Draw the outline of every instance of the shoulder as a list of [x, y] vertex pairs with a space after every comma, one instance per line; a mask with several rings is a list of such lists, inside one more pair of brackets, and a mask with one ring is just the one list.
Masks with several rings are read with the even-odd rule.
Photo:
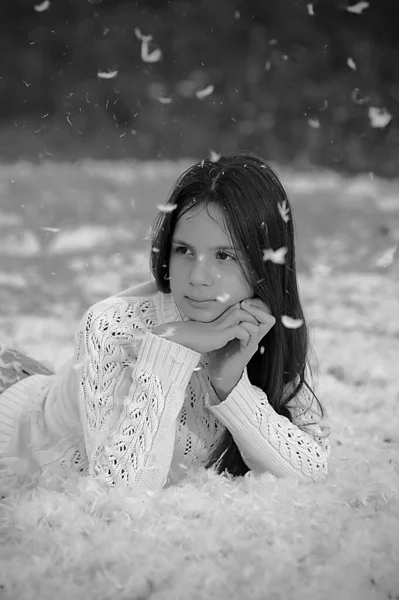
[[111, 296], [92, 305], [83, 316], [80, 322], [79, 329], [87, 331], [97, 326], [104, 330], [124, 329], [127, 326], [136, 329], [148, 329], [153, 327], [159, 322], [159, 314], [157, 297], [161, 292], [158, 291], [154, 282], [149, 281], [143, 284], [130, 288], [124, 290], [115, 295]]
[[121, 298], [125, 297], [130, 298], [139, 298], [154, 297], [158, 293], [158, 289], [156, 285], [155, 281], [148, 281], [126, 289], [113, 296], [113, 298]]

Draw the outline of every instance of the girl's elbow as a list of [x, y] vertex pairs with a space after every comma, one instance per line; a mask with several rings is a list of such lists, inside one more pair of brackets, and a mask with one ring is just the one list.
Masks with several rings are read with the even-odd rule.
[[318, 462], [316, 463], [312, 472], [312, 480], [316, 483], [324, 483], [328, 480], [329, 474], [328, 462], [327, 457], [323, 460], [325, 461]]

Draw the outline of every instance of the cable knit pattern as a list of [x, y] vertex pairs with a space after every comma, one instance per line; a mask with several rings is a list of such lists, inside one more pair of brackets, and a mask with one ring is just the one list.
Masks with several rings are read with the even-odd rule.
[[230, 395], [221, 405], [213, 407], [213, 411], [225, 424], [231, 432], [242, 454], [244, 460], [251, 469], [258, 471], [270, 471], [279, 476], [295, 475], [304, 480], [314, 480], [325, 479], [328, 472], [327, 458], [330, 454], [330, 444], [320, 425], [320, 415], [316, 409], [316, 404], [310, 391], [304, 386], [299, 393], [288, 405], [293, 419], [293, 424], [285, 417], [278, 414], [269, 403], [263, 390], [251, 385], [245, 370], [241, 379]]
[[185, 388], [200, 357], [197, 353], [177, 344], [153, 335], [151, 331], [158, 319], [151, 312], [151, 303], [146, 299], [140, 299], [133, 304], [120, 297], [112, 300], [98, 316], [89, 311], [80, 333], [76, 356], [77, 364], [82, 363], [80, 379], [80, 407], [86, 435], [86, 449], [89, 460], [89, 474], [98, 476], [111, 486], [121, 481], [131, 487], [138, 485], [153, 490], [165, 486], [168, 470], [164, 467], [172, 462], [177, 417], [183, 403]]
[[[277, 476], [295, 475], [304, 480], [316, 481], [325, 479], [330, 446], [320, 427], [320, 415], [310, 407], [310, 393], [303, 389], [290, 403], [294, 423], [276, 413], [261, 390], [251, 385], [246, 372], [229, 396], [222, 403], [215, 394], [208, 375], [206, 357], [151, 332], [157, 324], [174, 322], [182, 319], [171, 295], [158, 292], [153, 282], [126, 290], [91, 307], [81, 321], [76, 336], [76, 348], [73, 360], [54, 376], [35, 375], [14, 385], [0, 396], [8, 416], [18, 396], [19, 414], [6, 451], [0, 454], [0, 458], [25, 459], [30, 451], [29, 464], [44, 469], [74, 470], [99, 478], [106, 486], [125, 485], [132, 489], [137, 487], [155, 491], [180, 479], [188, 466], [205, 464], [226, 427], [230, 430], [249, 468], [261, 472], [269, 471]], [[26, 409], [21, 412], [22, 394], [26, 395]]]

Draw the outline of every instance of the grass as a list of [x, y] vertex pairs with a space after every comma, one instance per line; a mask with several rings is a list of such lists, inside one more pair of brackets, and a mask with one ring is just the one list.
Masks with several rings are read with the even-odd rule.
[[[329, 172], [302, 173], [279, 169], [293, 202], [296, 217], [301, 294], [310, 323], [319, 376], [318, 395], [326, 409], [332, 431], [332, 451], [329, 480], [323, 485], [298, 484], [294, 479], [277, 480], [269, 474], [230, 481], [200, 469], [187, 472], [187, 479], [155, 496], [100, 491], [87, 480], [61, 481], [2, 475], [0, 493], [5, 497], [0, 505], [0, 595], [1, 599], [98, 598], [160, 599], [195, 598], [398, 599], [399, 521], [399, 383], [397, 371], [399, 352], [399, 268], [395, 260], [386, 267], [378, 266], [380, 257], [399, 241], [398, 184], [364, 176], [348, 180]], [[87, 162], [74, 165], [17, 165], [0, 167], [0, 315], [1, 339], [59, 367], [73, 350], [73, 334], [79, 317], [91, 303], [148, 277], [146, 231], [172, 182], [187, 163], [132, 164]]]

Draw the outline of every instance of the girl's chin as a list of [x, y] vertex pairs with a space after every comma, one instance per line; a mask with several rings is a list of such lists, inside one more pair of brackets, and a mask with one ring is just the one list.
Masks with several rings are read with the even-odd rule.
[[202, 323], [210, 323], [216, 320], [215, 319], [214, 317], [211, 317], [208, 319], [203, 316], [202, 318], [194, 318], [190, 317], [190, 320], [195, 322]]
[[222, 313], [223, 311], [212, 309], [207, 310], [201, 309], [196, 309], [198, 310], [193, 309], [187, 310], [186, 308], [185, 312], [185, 316], [192, 321], [207, 323], [215, 321]]
[[206, 314], [205, 311], [201, 311], [200, 315], [199, 313], [194, 313], [194, 311], [190, 311], [190, 313], [185, 316], [192, 321], [207, 323], [211, 322], [217, 319], [219, 317], [212, 314]]

